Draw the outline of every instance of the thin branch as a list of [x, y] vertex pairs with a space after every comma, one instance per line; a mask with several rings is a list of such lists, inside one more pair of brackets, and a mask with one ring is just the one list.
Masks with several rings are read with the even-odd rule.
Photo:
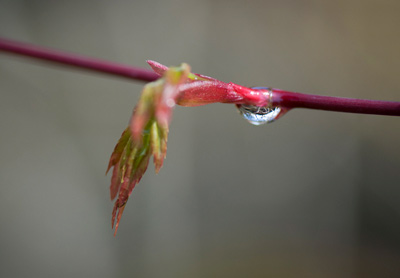
[[159, 78], [159, 75], [152, 71], [121, 64], [77, 55], [59, 51], [57, 51], [28, 44], [0, 38], [0, 51], [31, 57], [41, 60], [51, 61], [60, 64], [72, 66], [76, 68], [86, 69], [92, 71], [110, 74], [130, 79], [149, 82], [153, 81]]
[[388, 101], [371, 100], [337, 97], [315, 95], [291, 92], [278, 89], [273, 89], [273, 105], [283, 106], [289, 108], [303, 108], [352, 113], [370, 114], [394, 116], [400, 116], [400, 102]]
[[[105, 73], [134, 80], [150, 82], [159, 78], [158, 74], [152, 71], [144, 69], [106, 61], [53, 50], [32, 45], [0, 38], [0, 51], [31, 57], [41, 60], [49, 61], [64, 65], [68, 65], [77, 68], [85, 69], [97, 72]], [[400, 116], [400, 102], [354, 99], [338, 97], [321, 96], [291, 92], [278, 89], [272, 89], [273, 93], [272, 104], [289, 108], [304, 108], [353, 113], [374, 114], [385, 115]], [[243, 91], [247, 91], [247, 87], [237, 86], [237, 88], [241, 87]], [[228, 83], [225, 91], [229, 92]], [[228, 100], [219, 102], [234, 102], [227, 99]], [[218, 88], [222, 90], [225, 88]]]

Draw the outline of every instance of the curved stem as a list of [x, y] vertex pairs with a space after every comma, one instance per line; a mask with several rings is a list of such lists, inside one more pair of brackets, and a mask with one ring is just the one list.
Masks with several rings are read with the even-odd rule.
[[13, 41], [0, 38], [0, 51], [12, 53], [44, 60], [88, 70], [115, 75], [121, 77], [143, 81], [151, 82], [159, 78], [159, 75], [152, 71], [121, 64], [101, 60], [53, 50]]
[[[135, 80], [151, 82], [159, 78], [158, 74], [152, 71], [121, 64], [101, 60], [53, 50], [0, 38], [0, 51], [31, 57], [42, 60], [54, 62], [59, 64], [72, 66], [78, 68], [104, 73]], [[400, 102], [353, 99], [347, 98], [323, 96], [306, 94], [291, 92], [278, 89], [273, 89], [273, 97], [272, 101], [273, 105], [278, 105], [290, 108], [306, 108], [332, 111], [356, 113], [373, 114], [400, 116]], [[229, 94], [226, 94], [226, 101], [218, 100], [221, 102], [231, 102], [235, 103], [235, 101], [229, 100]], [[249, 88], [236, 85], [242, 87], [242, 91]], [[226, 90], [231, 91], [227, 86]]]

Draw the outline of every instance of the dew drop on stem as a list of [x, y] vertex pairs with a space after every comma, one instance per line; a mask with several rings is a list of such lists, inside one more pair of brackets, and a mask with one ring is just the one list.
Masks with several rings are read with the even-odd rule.
[[270, 123], [276, 120], [280, 115], [282, 111], [281, 107], [259, 106], [250, 105], [246, 105], [240, 104], [241, 105], [237, 105], [239, 112], [243, 117], [245, 119], [250, 123], [254, 125], [261, 125], [266, 123]]

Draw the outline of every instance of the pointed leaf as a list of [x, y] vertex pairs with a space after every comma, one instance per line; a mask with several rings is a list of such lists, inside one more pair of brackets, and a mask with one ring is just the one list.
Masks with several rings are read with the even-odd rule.
[[[115, 237], [118, 230], [119, 225], [122, 214], [125, 208], [125, 204], [123, 205], [122, 206], [118, 208], [118, 212], [116, 222], [114, 235]], [[115, 216], [112, 217], [115, 218]]]
[[155, 72], [161, 76], [163, 75], [166, 70], [168, 70], [168, 67], [157, 62], [152, 60], [147, 60], [146, 62], [148, 63]]
[[120, 188], [121, 183], [121, 179], [119, 175], [119, 161], [118, 163], [114, 165], [113, 173], [112, 175], [110, 189], [110, 194], [111, 200], [114, 200]]
[[110, 158], [106, 173], [106, 175], [112, 166], [113, 166], [119, 161], [126, 144], [130, 137], [130, 132], [128, 128], [124, 130], [118, 142], [115, 147], [113, 152]]

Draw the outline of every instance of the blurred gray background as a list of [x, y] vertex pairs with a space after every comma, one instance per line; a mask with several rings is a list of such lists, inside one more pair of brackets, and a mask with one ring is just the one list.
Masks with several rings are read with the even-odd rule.
[[[252, 126], [239, 116], [233, 105], [217, 104], [192, 108], [176, 107], [171, 126], [167, 159], [164, 167], [157, 176], [151, 167], [135, 190], [126, 208], [116, 238], [110, 227], [112, 204], [108, 190], [110, 176], [104, 176], [108, 158], [127, 123], [144, 83], [81, 71], [0, 53], [0, 277], [332, 277], [400, 277], [400, 118], [327, 112], [297, 109], [292, 111], [275, 123], [259, 127]], [[101, 1], [0, 0], [0, 36], [146, 68], [145, 59], [153, 59], [169, 66], [188, 62], [194, 71], [247, 86], [267, 86], [315, 94], [400, 101], [400, 1], [345, 0], [341, 1], [221, 1], [217, 0]]]

